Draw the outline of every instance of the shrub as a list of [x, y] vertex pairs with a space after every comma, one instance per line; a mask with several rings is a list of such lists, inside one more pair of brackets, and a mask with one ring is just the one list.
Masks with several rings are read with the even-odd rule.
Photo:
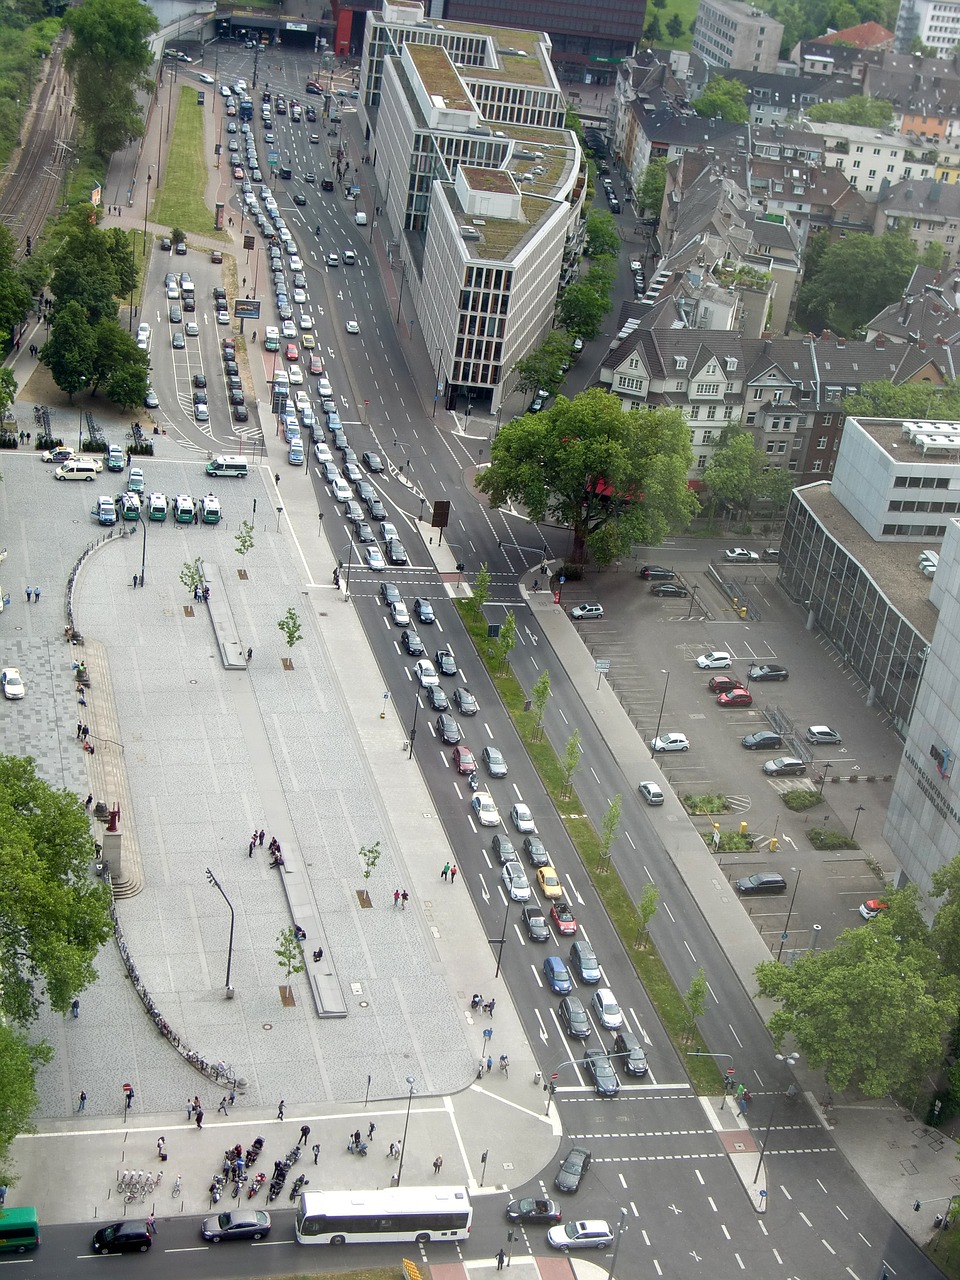
[[823, 803], [823, 798], [816, 790], [796, 788], [782, 793], [783, 802], [791, 811], [800, 812], [811, 808]]
[[[754, 847], [753, 840], [750, 835], [742, 835], [736, 831], [720, 831], [719, 836], [719, 842], [716, 852], [741, 852], [752, 851]], [[704, 842], [712, 849], [713, 848], [714, 832], [703, 833]]]
[[729, 803], [726, 797], [720, 794], [709, 794], [700, 796], [686, 795], [681, 799], [688, 812], [695, 814], [706, 814], [725, 813], [729, 811]]
[[819, 851], [829, 851], [850, 849], [855, 850], [860, 848], [859, 844], [841, 831], [824, 828], [811, 829], [807, 834], [812, 846]]

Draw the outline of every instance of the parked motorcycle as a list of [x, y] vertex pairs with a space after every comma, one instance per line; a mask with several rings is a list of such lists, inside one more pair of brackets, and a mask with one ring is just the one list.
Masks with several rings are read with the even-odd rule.
[[267, 1180], [266, 1174], [260, 1171], [253, 1179], [247, 1194], [249, 1200], [256, 1196]]

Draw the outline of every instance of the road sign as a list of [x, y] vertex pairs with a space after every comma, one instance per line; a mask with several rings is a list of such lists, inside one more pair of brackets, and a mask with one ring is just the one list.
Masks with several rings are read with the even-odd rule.
[[599, 673], [609, 672], [611, 664], [610, 660], [604, 659], [599, 659], [595, 661], [595, 671]]
[[566, 579], [565, 575], [561, 574], [558, 579], [559, 583], [562, 585], [565, 583]]

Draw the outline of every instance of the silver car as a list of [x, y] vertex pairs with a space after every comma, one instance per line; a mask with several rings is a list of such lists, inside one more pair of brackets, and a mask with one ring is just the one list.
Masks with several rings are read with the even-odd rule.
[[501, 879], [511, 899], [515, 901], [525, 902], [530, 900], [531, 894], [530, 884], [520, 863], [516, 862], [509, 862], [503, 867]]

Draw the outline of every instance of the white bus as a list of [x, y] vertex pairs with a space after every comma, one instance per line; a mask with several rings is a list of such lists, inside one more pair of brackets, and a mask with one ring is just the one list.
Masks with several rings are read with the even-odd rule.
[[367, 1191], [302, 1192], [296, 1222], [296, 1238], [301, 1244], [324, 1244], [408, 1242], [426, 1243], [432, 1241], [466, 1239], [469, 1235], [472, 1219], [472, 1207], [465, 1187], [404, 1187]]

